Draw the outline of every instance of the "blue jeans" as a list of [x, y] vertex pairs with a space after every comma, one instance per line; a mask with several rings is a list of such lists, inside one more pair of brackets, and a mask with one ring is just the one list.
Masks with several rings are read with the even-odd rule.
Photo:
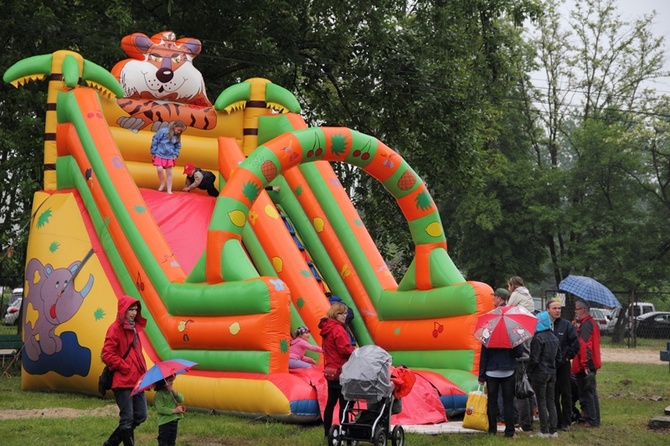
[[[600, 411], [598, 394], [595, 380], [592, 388], [588, 388], [584, 382], [586, 375], [583, 371], [576, 374], [577, 383], [579, 391], [579, 399], [584, 419], [589, 424], [593, 426], [600, 426]], [[596, 378], [596, 372], [591, 372]]]
[[486, 380], [488, 392], [487, 408], [487, 412], [489, 424], [488, 434], [497, 434], [498, 398], [499, 393], [502, 393], [503, 405], [503, 416], [505, 424], [505, 436], [510, 437], [514, 435], [514, 405], [515, 374], [505, 378], [496, 378], [487, 376]]
[[132, 388], [116, 388], [112, 389], [115, 397], [116, 403], [120, 410], [119, 429], [124, 430], [131, 430], [138, 426], [146, 420], [148, 414], [147, 411], [147, 405], [144, 391], [131, 397]]
[[547, 433], [554, 434], [557, 430], [557, 414], [555, 400], [555, 391], [556, 375], [535, 371], [531, 377], [537, 402], [541, 433]]

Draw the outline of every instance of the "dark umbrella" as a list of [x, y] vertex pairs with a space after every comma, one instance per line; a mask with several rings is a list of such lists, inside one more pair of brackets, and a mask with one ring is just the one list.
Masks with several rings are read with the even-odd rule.
[[592, 278], [583, 276], [569, 275], [559, 283], [559, 289], [570, 293], [580, 297], [588, 301], [599, 303], [609, 308], [622, 307], [618, 300], [608, 288]]

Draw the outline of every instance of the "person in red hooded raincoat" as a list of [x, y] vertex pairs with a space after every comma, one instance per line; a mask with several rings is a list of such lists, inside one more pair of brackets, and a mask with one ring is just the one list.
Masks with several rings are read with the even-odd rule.
[[[101, 356], [103, 361], [114, 373], [112, 388], [119, 411], [120, 420], [118, 426], [103, 446], [118, 446], [122, 441], [124, 446], [134, 446], [134, 429], [147, 419], [147, 405], [145, 396], [143, 392], [130, 396], [133, 389], [147, 369], [140, 337], [139, 335], [146, 325], [146, 319], [141, 316], [141, 306], [140, 301], [124, 294], [118, 301], [118, 308], [116, 320], [108, 328], [105, 338]], [[123, 358], [127, 351], [127, 357]]]
[[[327, 317], [321, 319], [319, 323], [320, 333], [322, 337], [322, 349], [324, 361], [324, 367], [332, 366], [340, 370], [351, 355], [355, 348], [351, 343], [351, 339], [344, 325], [347, 316], [348, 310], [347, 306], [341, 302], [336, 302], [331, 305], [327, 312]], [[327, 439], [332, 424], [333, 412], [336, 404], [339, 400], [339, 405], [340, 421], [343, 417], [342, 412], [345, 406], [345, 402], [342, 392], [342, 388], [338, 380], [332, 381], [328, 381], [328, 397], [323, 417], [325, 436]]]

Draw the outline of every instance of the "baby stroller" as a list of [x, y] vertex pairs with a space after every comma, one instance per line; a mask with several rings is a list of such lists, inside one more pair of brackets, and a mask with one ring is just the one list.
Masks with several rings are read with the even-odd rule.
[[401, 399], [395, 399], [393, 392], [394, 386], [391, 380], [391, 356], [383, 349], [373, 344], [356, 349], [342, 369], [340, 380], [343, 396], [347, 402], [343, 411], [343, 416], [340, 425], [334, 424], [329, 431], [328, 444], [339, 446], [345, 441], [347, 445], [353, 445], [360, 441], [370, 442], [377, 446], [386, 446], [390, 438], [392, 446], [404, 446], [404, 430], [402, 426], [397, 425], [391, 429], [391, 415], [401, 411]]

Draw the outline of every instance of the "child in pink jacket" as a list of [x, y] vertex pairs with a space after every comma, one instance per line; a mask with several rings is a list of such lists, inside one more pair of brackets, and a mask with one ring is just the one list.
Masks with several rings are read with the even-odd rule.
[[305, 351], [309, 350], [321, 353], [322, 351], [321, 347], [310, 344], [307, 340], [309, 337], [310, 332], [308, 328], [304, 326], [300, 326], [296, 330], [295, 334], [290, 344], [289, 369], [308, 368], [313, 367], [316, 363], [313, 359], [305, 355]]

